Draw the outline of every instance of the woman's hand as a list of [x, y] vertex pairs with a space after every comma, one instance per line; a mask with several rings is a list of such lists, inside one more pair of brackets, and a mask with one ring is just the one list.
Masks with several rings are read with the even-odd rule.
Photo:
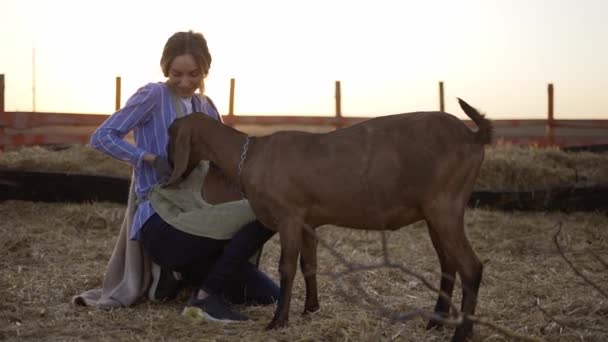
[[143, 157], [145, 161], [151, 164], [151, 165], [157, 173], [162, 181], [165, 181], [169, 179], [172, 173], [173, 169], [171, 165], [168, 160], [162, 157], [155, 155], [147, 154]]

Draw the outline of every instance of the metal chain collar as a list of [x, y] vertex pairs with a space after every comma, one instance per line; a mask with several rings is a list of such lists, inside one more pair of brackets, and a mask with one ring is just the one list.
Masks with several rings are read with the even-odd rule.
[[244, 143], [238, 166], [237, 180], [239, 184], [241, 196], [243, 198], [245, 198], [245, 195], [242, 189], [241, 182], [240, 180], [244, 165], [246, 159], [250, 141], [251, 141], [251, 137], [247, 135], [246, 139], [245, 143]]

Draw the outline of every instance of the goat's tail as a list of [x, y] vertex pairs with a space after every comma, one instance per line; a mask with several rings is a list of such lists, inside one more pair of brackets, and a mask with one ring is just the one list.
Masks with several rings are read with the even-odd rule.
[[475, 135], [478, 142], [484, 145], [491, 143], [494, 131], [494, 129], [491, 121], [482, 114], [481, 115], [478, 111], [463, 100], [458, 97], [458, 102], [465, 114], [479, 127]]

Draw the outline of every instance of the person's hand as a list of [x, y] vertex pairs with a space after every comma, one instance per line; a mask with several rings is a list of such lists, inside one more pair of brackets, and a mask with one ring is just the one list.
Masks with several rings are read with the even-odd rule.
[[152, 162], [152, 166], [159, 176], [162, 182], [163, 181], [167, 181], [170, 177], [172, 173], [173, 169], [171, 165], [168, 161], [168, 160], [162, 157], [158, 156], [156, 156]]

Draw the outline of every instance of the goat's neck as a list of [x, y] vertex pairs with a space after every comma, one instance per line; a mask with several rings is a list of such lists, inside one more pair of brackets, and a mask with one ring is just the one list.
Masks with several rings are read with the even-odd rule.
[[218, 166], [227, 177], [229, 179], [237, 183], [239, 182], [239, 175], [238, 166], [240, 162], [244, 145], [247, 139], [247, 135], [228, 126], [222, 125], [217, 126], [204, 138], [209, 141], [212, 152], [210, 158], [212, 162]]

